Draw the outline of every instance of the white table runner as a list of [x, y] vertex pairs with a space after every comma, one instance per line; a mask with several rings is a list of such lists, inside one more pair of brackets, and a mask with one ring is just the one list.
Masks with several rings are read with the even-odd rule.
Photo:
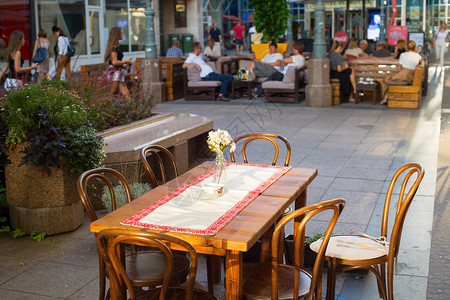
[[212, 182], [214, 169], [177, 189], [131, 218], [120, 223], [124, 225], [160, 230], [207, 235], [214, 235], [254, 199], [292, 167], [283, 167], [234, 163], [227, 163], [226, 191], [219, 198], [211, 199], [204, 198], [198, 199], [193, 199], [190, 187], [199, 188], [204, 184]]

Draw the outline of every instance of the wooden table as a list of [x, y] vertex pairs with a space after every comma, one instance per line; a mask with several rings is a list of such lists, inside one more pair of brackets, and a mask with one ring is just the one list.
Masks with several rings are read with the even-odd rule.
[[356, 97], [355, 102], [356, 104], [359, 103], [360, 98], [359, 93], [363, 91], [371, 91], [373, 92], [373, 96], [372, 103], [374, 106], [377, 102], [379, 86], [379, 83], [376, 81], [372, 82], [364, 82], [366, 83], [357, 82], [356, 87]]
[[253, 96], [252, 95], [252, 88], [256, 86], [257, 82], [256, 81], [244, 80], [233, 80], [232, 83], [232, 91], [231, 96], [232, 94], [232, 99], [235, 99], [235, 93], [238, 88], [239, 88], [241, 97], [242, 97], [243, 94], [242, 91], [244, 89], [247, 91], [248, 95], [248, 99], [251, 100]]
[[[243, 262], [243, 253], [248, 251], [256, 242], [277, 220], [291, 203], [295, 201], [295, 209], [306, 206], [307, 187], [317, 175], [317, 169], [293, 168], [285, 174], [255, 199], [214, 236], [208, 236], [168, 232], [163, 232], [181, 238], [191, 243], [198, 253], [226, 256], [225, 284], [226, 292], [226, 299], [240, 299], [242, 294]], [[206, 162], [165, 184], [154, 189], [126, 205], [90, 224], [91, 232], [97, 233], [104, 229], [117, 228], [137, 228], [121, 225], [120, 223], [136, 214], [169, 193], [206, 172], [214, 166], [214, 162]], [[295, 228], [300, 220], [296, 219]]]

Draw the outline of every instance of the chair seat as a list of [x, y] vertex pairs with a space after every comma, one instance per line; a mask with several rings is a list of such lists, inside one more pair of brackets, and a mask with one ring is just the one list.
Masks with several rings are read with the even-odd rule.
[[[353, 235], [341, 235], [337, 236], [332, 236], [328, 244], [326, 252], [326, 257], [336, 258], [347, 261], [356, 261], [376, 259], [387, 256], [388, 252], [388, 247], [383, 245], [378, 242], [366, 237]], [[320, 239], [310, 244], [311, 250], [318, 252], [322, 239]]]
[[[255, 264], [248, 264], [244, 265], [243, 276], [243, 294], [245, 299], [271, 299], [271, 279], [272, 265], [269, 263], [259, 263]], [[294, 267], [286, 265], [279, 265], [278, 299], [293, 299], [294, 279]], [[299, 295], [300, 297], [308, 294], [309, 292], [311, 281], [311, 275], [301, 269], [300, 273], [299, 288]]]
[[265, 89], [294, 89], [295, 87], [295, 83], [289, 83], [278, 81], [267, 81], [262, 84], [262, 88]]
[[407, 86], [409, 85], [408, 82], [398, 81], [389, 81], [388, 84], [392, 86]]
[[[169, 287], [165, 296], [164, 299], [171, 300], [185, 300], [186, 288], [182, 287]], [[137, 295], [135, 300], [158, 300], [161, 291], [160, 287], [155, 289], [151, 289]], [[204, 290], [198, 289], [194, 289], [193, 300], [217, 300], [217, 298], [211, 294]]]
[[[153, 281], [162, 283], [164, 277], [166, 264], [166, 256], [160, 251], [154, 251], [139, 252], [136, 254], [130, 254], [126, 256], [126, 269], [130, 278], [136, 286], [149, 286], [148, 281]], [[171, 279], [173, 282], [177, 282], [185, 280], [190, 271], [190, 262], [185, 255], [174, 253], [174, 265]]]
[[188, 83], [188, 87], [219, 87], [221, 86], [221, 82], [219, 81], [189, 81]]

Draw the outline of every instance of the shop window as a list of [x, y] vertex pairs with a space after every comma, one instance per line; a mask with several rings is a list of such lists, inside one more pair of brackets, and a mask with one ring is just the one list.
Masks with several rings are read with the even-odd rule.
[[145, 1], [141, 0], [130, 0], [130, 11], [129, 9], [130, 17], [130, 33], [131, 51], [143, 51], [145, 46], [145, 40], [146, 40], [145, 36], [146, 28], [145, 9], [146, 5]]
[[52, 33], [52, 26], [58, 26], [65, 33], [75, 48], [77, 55], [82, 55], [87, 53], [86, 46], [86, 30], [85, 26], [86, 22], [85, 11], [85, 2], [78, 0], [67, 0], [63, 1], [51, 0], [38, 0], [38, 16], [40, 29], [44, 29], [46, 31], [53, 48], [54, 44], [56, 43], [56, 39], [51, 37]]
[[129, 34], [128, 13], [127, 2], [122, 0], [105, 0], [105, 26], [107, 29], [107, 33], [105, 29], [105, 49], [108, 40], [109, 30], [114, 27], [121, 27], [124, 34], [124, 38], [120, 42], [120, 48], [122, 52], [129, 52], [129, 44], [128, 37], [129, 39]]

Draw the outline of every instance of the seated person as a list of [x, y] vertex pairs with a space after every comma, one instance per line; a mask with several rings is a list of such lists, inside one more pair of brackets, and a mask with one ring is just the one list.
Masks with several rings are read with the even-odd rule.
[[394, 53], [394, 58], [398, 60], [401, 54], [407, 51], [406, 46], [407, 48], [407, 45], [406, 40], [403, 40], [401, 39], [397, 41], [397, 45], [395, 46]]
[[276, 52], [277, 50], [277, 43], [270, 43], [269, 48], [270, 53], [266, 55], [263, 59], [259, 60], [255, 59], [253, 55], [247, 56], [254, 61], [249, 68], [250, 73], [253, 79], [266, 77], [270, 77], [274, 73], [281, 71], [281, 65], [283, 58], [281, 54]]
[[353, 56], [357, 58], [360, 57], [369, 57], [369, 55], [362, 50], [362, 49], [358, 47], [358, 43], [356, 39], [351, 39], [349, 43], [348, 47], [344, 54], [346, 56]]
[[408, 82], [408, 84], [412, 84], [414, 77], [414, 72], [417, 66], [422, 62], [422, 58], [419, 54], [415, 52], [416, 44], [414, 41], [408, 41], [407, 46], [407, 51], [402, 53], [399, 58], [399, 63], [397, 69], [398, 72], [391, 73], [386, 76], [383, 80], [381, 87], [381, 95], [385, 97], [379, 104], [386, 104], [388, 96], [388, 82], [393, 81]]
[[369, 55], [372, 55], [371, 51], [370, 53], [368, 49], [368, 44], [367, 40], [364, 39], [359, 42], [359, 48], [365, 53]]
[[[303, 43], [296, 43], [293, 48], [293, 55], [289, 57], [282, 59], [285, 66], [281, 72], [276, 72], [269, 76], [266, 81], [282, 81], [289, 67], [294, 67], [301, 68], [305, 66], [305, 59], [303, 55], [304, 47]], [[255, 89], [256, 94], [255, 97], [260, 97], [262, 94], [262, 84], [258, 84]]]
[[182, 50], [180, 49], [180, 45], [179, 41], [175, 41], [177, 40], [173, 41], [173, 46], [168, 49], [166, 55], [166, 57], [184, 57]]
[[192, 54], [191, 52], [183, 65], [183, 68], [187, 68], [191, 66], [195, 66], [200, 73], [201, 80], [210, 81], [218, 81], [222, 82], [219, 94], [217, 100], [222, 101], [229, 101], [229, 98], [226, 97], [227, 91], [231, 90], [231, 86], [233, 78], [232, 75], [219, 74], [212, 71], [214, 70], [202, 59], [201, 55], [202, 47], [199, 42], [194, 42], [192, 46]]
[[209, 58], [213, 58], [221, 56], [221, 54], [220, 47], [217, 47], [215, 44], [214, 40], [210, 39], [208, 41], [208, 45], [204, 50], [204, 55]]
[[391, 55], [390, 51], [387, 50], [387, 47], [385, 43], [380, 43], [378, 46], [377, 50], [374, 52], [373, 56], [376, 57], [380, 58], [381, 57], [391, 57]]
[[356, 85], [355, 76], [353, 70], [349, 67], [347, 63], [343, 63], [341, 54], [344, 48], [344, 44], [338, 41], [334, 41], [330, 50], [328, 57], [330, 61], [330, 78], [338, 79], [340, 83], [340, 87], [341, 95], [346, 98], [348, 97], [350, 103], [355, 101], [354, 94], [356, 90]]

